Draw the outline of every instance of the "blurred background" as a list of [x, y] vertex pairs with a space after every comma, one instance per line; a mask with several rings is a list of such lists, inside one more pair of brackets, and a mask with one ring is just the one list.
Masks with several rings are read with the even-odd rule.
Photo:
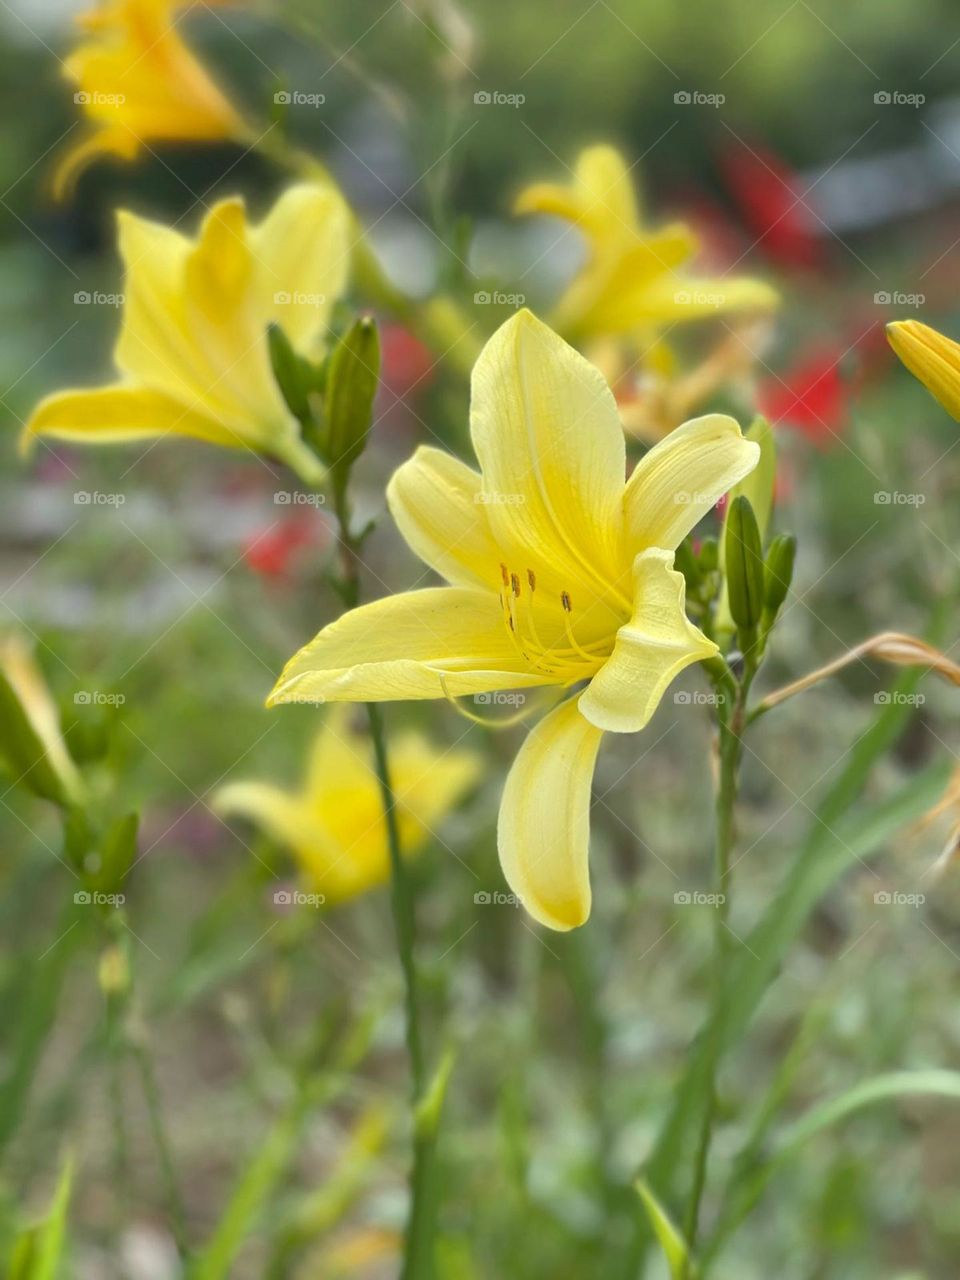
[[[323, 509], [274, 501], [296, 483], [278, 466], [187, 441], [101, 452], [40, 445], [28, 460], [17, 454], [21, 423], [45, 392], [108, 379], [121, 288], [112, 224], [118, 205], [193, 230], [214, 199], [239, 191], [263, 211], [287, 179], [264, 159], [231, 147], [159, 148], [136, 164], [92, 167], [66, 204], [51, 201], [50, 170], [78, 119], [62, 66], [79, 6], [45, 0], [0, 3], [0, 413], [0, 596], [3, 624], [31, 635], [70, 736], [110, 735], [102, 770], [118, 772], [141, 819], [140, 860], [128, 882], [129, 951], [138, 976], [137, 1035], [149, 1042], [192, 1237], [209, 1238], [245, 1173], [262, 1172], [228, 1276], [392, 1277], [404, 1211], [403, 1031], [387, 891], [324, 913], [276, 910], [273, 874], [294, 875], [281, 850], [213, 816], [209, 796], [224, 781], [255, 776], [295, 785], [319, 713], [305, 707], [267, 713], [262, 703], [285, 659], [337, 611], [325, 574], [332, 533]], [[800, 537], [797, 577], [766, 679], [790, 680], [875, 631], [896, 628], [954, 645], [957, 613], [957, 427], [891, 357], [882, 329], [890, 319], [918, 318], [960, 337], [960, 14], [945, 0], [890, 5], [764, 0], [518, 5], [507, 0], [344, 5], [192, 6], [183, 28], [235, 98], [320, 156], [338, 178], [396, 284], [420, 298], [444, 289], [465, 302], [490, 284], [545, 308], [583, 250], [546, 220], [510, 217], [515, 192], [533, 179], [564, 180], [581, 145], [609, 139], [633, 162], [649, 220], [688, 219], [702, 237], [704, 270], [763, 276], [785, 300], [752, 374], [758, 404], [775, 425], [779, 454], [777, 524]], [[668, 698], [644, 737], [605, 743], [597, 779], [593, 839], [594, 917], [574, 936], [542, 935], [513, 907], [474, 901], [503, 889], [493, 834], [499, 785], [524, 729], [489, 735], [442, 706], [390, 708], [390, 724], [420, 723], [441, 746], [466, 741], [490, 761], [483, 783], [417, 862], [417, 905], [431, 1010], [460, 1048], [444, 1129], [443, 1260], [449, 1277], [612, 1276], [633, 1229], [620, 1187], [649, 1151], [704, 1004], [710, 913], [678, 909], [674, 895], [708, 887], [712, 821], [706, 714]], [[0, 1240], [48, 1203], [66, 1141], [77, 1154], [69, 1275], [157, 1280], [179, 1274], [148, 1106], [105, 1014], [97, 944], [86, 928], [68, 929], [72, 882], [60, 859], [58, 823], [43, 803], [6, 786], [0, 800], [0, 1147]], [[743, 1110], [774, 1078], [799, 1034], [806, 1048], [788, 1073], [788, 1114], [877, 1071], [958, 1063], [960, 899], [954, 879], [923, 880], [940, 847], [936, 830], [891, 836], [871, 869], [858, 862], [818, 906], [721, 1083], [729, 1114], [720, 1161], [743, 1141]], [[720, 1269], [737, 1277], [953, 1279], [960, 1269], [960, 1115], [933, 1102], [883, 1106], [818, 1137], [777, 1178]], [[888, 677], [861, 664], [761, 724], [746, 759], [734, 927], [744, 937], [797, 855], [818, 833], [820, 805], [872, 723]], [[373, 443], [359, 469], [361, 513], [380, 517], [385, 479], [428, 433], [464, 449], [468, 390], [463, 372], [385, 315], [383, 391]], [[957, 697], [930, 684], [867, 785], [862, 814], [926, 761], [955, 753]], [[421, 573], [385, 518], [370, 541], [368, 597], [410, 585]], [[926, 897], [923, 905], [877, 911], [877, 887]], [[348, 1036], [363, 1040], [356, 1068], [335, 1070]], [[324, 96], [278, 115], [278, 91]], [[477, 314], [481, 336], [503, 316]]]

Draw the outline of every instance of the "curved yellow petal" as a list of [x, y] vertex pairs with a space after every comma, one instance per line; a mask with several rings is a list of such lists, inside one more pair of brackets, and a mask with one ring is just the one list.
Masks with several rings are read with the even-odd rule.
[[321, 825], [309, 821], [308, 811], [298, 796], [269, 783], [253, 781], [242, 781], [219, 787], [212, 797], [211, 806], [215, 813], [224, 818], [238, 816], [250, 821], [274, 839], [294, 849], [303, 843], [310, 844], [318, 840], [327, 841], [327, 836]]
[[633, 294], [628, 287], [619, 300], [619, 316], [625, 327], [641, 323], [664, 323], [703, 319], [733, 311], [768, 311], [776, 308], [781, 300], [777, 291], [765, 282], [748, 277], [717, 278], [700, 278], [670, 273], [640, 286]]
[[451, 454], [429, 446], [420, 446], [412, 458], [398, 468], [389, 482], [387, 496], [390, 512], [406, 542], [419, 558], [448, 581], [456, 585], [497, 589], [500, 582], [500, 553], [490, 531], [480, 475]]
[[636, 552], [652, 546], [672, 551], [723, 494], [753, 469], [760, 457], [759, 445], [744, 438], [737, 422], [727, 415], [712, 414], [693, 419], [678, 427], [655, 446], [640, 460], [628, 482], [624, 496], [627, 544]]
[[110, 444], [171, 434], [195, 437], [219, 445], [245, 448], [246, 442], [214, 420], [171, 396], [134, 385], [119, 384], [97, 389], [60, 392], [47, 397], [37, 406], [25, 427], [24, 444], [33, 435], [43, 435], [95, 444]]
[[483, 475], [483, 487], [491, 530], [513, 572], [532, 568], [552, 594], [596, 583], [602, 577], [615, 582], [619, 575], [622, 529], [621, 503], [625, 470], [625, 444], [614, 397], [599, 371], [530, 312], [524, 309], [501, 326], [485, 345], [472, 374], [471, 434]]
[[308, 356], [319, 333], [323, 336], [334, 304], [346, 287], [352, 249], [350, 212], [336, 189], [305, 183], [293, 186], [284, 192], [262, 222], [250, 229], [250, 243], [256, 270], [256, 292], [264, 316], [279, 323], [297, 349]]
[[510, 639], [495, 594], [457, 587], [440, 587], [389, 596], [348, 612], [324, 629], [289, 661], [269, 698], [268, 705], [293, 702], [362, 701], [435, 698], [547, 684], [550, 677], [532, 672]]
[[597, 751], [603, 733], [581, 715], [573, 698], [551, 712], [529, 734], [512, 765], [506, 781], [498, 818], [498, 849], [503, 872], [511, 888], [533, 919], [555, 930], [565, 931], [583, 924], [590, 914], [591, 896], [588, 865], [590, 793]]
[[652, 548], [639, 554], [634, 565], [636, 604], [633, 618], [618, 632], [613, 653], [577, 700], [581, 714], [599, 729], [616, 732], [635, 732], [644, 728], [653, 715], [667, 687], [686, 666], [715, 654], [718, 647], [687, 619], [685, 612], [685, 582], [682, 574], [672, 569], [674, 553]]
[[927, 389], [953, 418], [960, 420], [960, 344], [919, 321], [900, 321], [889, 324], [886, 331], [891, 346], [904, 365]]
[[514, 211], [518, 214], [543, 213], [561, 217], [578, 226], [593, 240], [611, 236], [621, 239], [628, 237], [637, 229], [638, 213], [630, 172], [621, 154], [609, 145], [599, 145], [584, 149], [577, 160], [570, 184], [537, 183], [525, 188], [515, 200]]
[[131, 376], [149, 383], [159, 383], [189, 395], [198, 382], [209, 377], [209, 371], [191, 338], [184, 306], [185, 267], [191, 251], [191, 241], [174, 229], [121, 209], [117, 215], [118, 247], [124, 266], [124, 309], [121, 331], [114, 354], [118, 368]]

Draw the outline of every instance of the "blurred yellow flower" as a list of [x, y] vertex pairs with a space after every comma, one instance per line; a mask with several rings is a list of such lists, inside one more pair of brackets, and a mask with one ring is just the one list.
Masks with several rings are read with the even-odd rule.
[[26, 640], [18, 634], [11, 633], [0, 637], [0, 757], [5, 757], [17, 781], [22, 780], [39, 794], [62, 803], [76, 803], [83, 798], [83, 786], [80, 775], [62, 737], [58, 709]]
[[174, 23], [186, 0], [105, 0], [77, 20], [87, 36], [64, 61], [65, 76], [76, 86], [75, 98], [96, 130], [68, 150], [54, 172], [54, 192], [59, 199], [67, 193], [81, 170], [104, 153], [130, 162], [151, 142], [246, 140], [250, 130], [178, 33]]
[[652, 344], [660, 328], [715, 315], [721, 311], [768, 310], [777, 305], [779, 295], [764, 282], [743, 277], [700, 277], [687, 275], [683, 269], [698, 250], [698, 240], [684, 223], [673, 223], [654, 231], [642, 225], [628, 166], [620, 153], [610, 146], [599, 145], [580, 152], [571, 184], [538, 183], [525, 188], [514, 205], [518, 214], [551, 214], [566, 220], [583, 234], [587, 242], [588, 259], [568, 287], [549, 318], [552, 326], [574, 343], [616, 335], [634, 335], [646, 344]]
[[[372, 764], [368, 737], [351, 729], [345, 708], [336, 708], [327, 716], [315, 739], [302, 787], [292, 792], [258, 780], [228, 784], [215, 793], [214, 807], [222, 816], [239, 815], [249, 819], [291, 850], [306, 882], [331, 904], [342, 901], [389, 880], [389, 852], [379, 782]], [[399, 732], [391, 743], [391, 781], [395, 796], [402, 849], [408, 856], [422, 847], [431, 831], [480, 776], [482, 757], [466, 749], [437, 750], [417, 731]]]
[[672, 568], [674, 549], [718, 498], [755, 466], [760, 451], [728, 416], [712, 415], [687, 422], [647, 453], [625, 485], [625, 444], [614, 398], [598, 371], [528, 311], [520, 311], [492, 336], [476, 364], [472, 382], [471, 433], [481, 472], [434, 448], [423, 447], [393, 476], [387, 492], [391, 513], [413, 551], [450, 584], [390, 596], [350, 612], [325, 629], [289, 662], [271, 696], [270, 703], [437, 698], [552, 685], [567, 688], [585, 680], [585, 689], [549, 713], [531, 732], [512, 766], [501, 803], [498, 844], [505, 877], [533, 917], [555, 929], [575, 928], [589, 916], [589, 797], [596, 754], [603, 731], [632, 732], [645, 727], [668, 685], [685, 666], [715, 654], [717, 647], [686, 619], [684, 577]]
[[896, 321], [887, 326], [888, 339], [894, 351], [906, 367], [956, 420], [960, 420], [960, 344], [919, 321]]
[[321, 186], [306, 184], [290, 187], [260, 224], [249, 225], [242, 198], [223, 199], [208, 212], [196, 242], [167, 227], [122, 211], [119, 215], [119, 244], [125, 267], [123, 326], [113, 356], [123, 379], [103, 388], [61, 391], [39, 403], [23, 432], [25, 444], [35, 435], [53, 436], [79, 443], [102, 444], [166, 436], [191, 436], [216, 444], [255, 450], [287, 462], [307, 483], [322, 479], [323, 467], [302, 440], [299, 427], [275, 383], [267, 339], [267, 326], [277, 322], [301, 355], [317, 355], [325, 337], [333, 304], [345, 287], [350, 253], [349, 215], [338, 193]]

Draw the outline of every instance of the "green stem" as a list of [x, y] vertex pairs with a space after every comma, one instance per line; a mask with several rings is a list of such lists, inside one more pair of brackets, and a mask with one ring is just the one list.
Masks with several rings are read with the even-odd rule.
[[175, 1244], [182, 1260], [188, 1258], [188, 1240], [185, 1206], [179, 1183], [163, 1116], [162, 1102], [153, 1063], [142, 1036], [138, 1034], [129, 1038], [130, 1047], [140, 1075], [141, 1084], [148, 1111], [152, 1136], [157, 1153]]
[[[426, 1089], [423, 1047], [420, 980], [416, 960], [416, 927], [412, 885], [402, 853], [395, 796], [392, 786], [385, 726], [379, 706], [370, 702], [366, 707], [386, 828], [391, 871], [391, 900], [398, 951], [404, 980], [406, 1039], [410, 1067], [412, 1112], [414, 1119], [414, 1141], [410, 1185], [410, 1200], [402, 1280], [430, 1280], [433, 1274], [433, 1240], [436, 1211], [436, 1131], [423, 1133], [417, 1124], [418, 1110]], [[360, 594], [359, 566], [364, 533], [354, 533], [347, 489], [347, 475], [334, 471], [331, 478], [333, 504], [338, 525], [341, 568], [339, 583], [341, 597], [348, 608], [356, 607]]]
[[[738, 787], [738, 776], [742, 750], [742, 735], [746, 720], [745, 710], [746, 698], [753, 675], [753, 666], [749, 667], [732, 700], [727, 693], [718, 713], [718, 743], [719, 765], [715, 806], [716, 822], [714, 869], [715, 892], [718, 896], [716, 907], [712, 965], [714, 982], [711, 1020], [720, 1008], [725, 997], [726, 969], [729, 949], [730, 863], [734, 840], [734, 818]], [[698, 1231], [700, 1209], [706, 1178], [717, 1107], [716, 1083], [720, 1054], [714, 1053], [712, 1060], [706, 1104], [695, 1157], [693, 1182], [684, 1220], [684, 1232], [692, 1256]]]

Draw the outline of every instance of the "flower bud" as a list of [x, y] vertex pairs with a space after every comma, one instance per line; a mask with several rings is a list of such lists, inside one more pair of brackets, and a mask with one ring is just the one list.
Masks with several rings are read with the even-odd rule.
[[291, 413], [303, 424], [311, 419], [310, 391], [316, 389], [317, 372], [312, 365], [295, 351], [286, 334], [279, 324], [271, 323], [267, 330], [268, 347], [275, 381]]
[[902, 362], [952, 416], [960, 421], [960, 345], [921, 322], [912, 320], [891, 323], [886, 327], [888, 341]]
[[780, 534], [773, 541], [768, 551], [764, 568], [764, 608], [771, 620], [776, 616], [788, 593], [792, 580], [797, 543], [795, 536], [788, 534]]
[[742, 495], [735, 498], [729, 508], [725, 532], [725, 565], [730, 611], [736, 625], [743, 630], [755, 628], [761, 619], [764, 591], [764, 567], [759, 529], [753, 509], [748, 499]]
[[330, 466], [339, 471], [347, 471], [364, 451], [372, 420], [373, 404], [379, 380], [380, 348], [377, 325], [371, 316], [358, 318], [331, 355], [327, 371], [325, 455]]

